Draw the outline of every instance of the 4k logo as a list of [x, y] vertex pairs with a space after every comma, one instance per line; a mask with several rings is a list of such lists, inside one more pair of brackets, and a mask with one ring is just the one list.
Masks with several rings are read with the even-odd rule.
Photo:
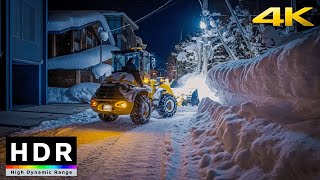
[[[294, 20], [298, 22], [304, 26], [313, 26], [315, 25], [300, 16], [313, 8], [311, 7], [307, 7], [300, 9], [300, 10], [293, 13], [293, 8], [291, 7], [286, 7], [285, 10], [285, 20], [283, 19], [281, 19], [281, 14], [280, 7], [270, 7], [270, 8], [266, 10], [253, 19], [253, 23], [261, 23], [259, 24], [268, 23], [273, 24], [273, 26], [279, 26], [284, 23], [285, 23], [285, 26], [292, 26]], [[264, 19], [270, 14], [273, 13], [273, 18], [271, 19]]]

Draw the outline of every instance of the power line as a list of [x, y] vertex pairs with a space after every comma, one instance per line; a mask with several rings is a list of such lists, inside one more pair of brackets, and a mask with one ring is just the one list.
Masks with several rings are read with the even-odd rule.
[[[174, 4], [169, 5], [168, 7], [164, 7], [166, 6], [174, 0], [170, 0], [168, 1], [164, 4], [156, 9], [150, 13], [142, 17], [135, 21], [133, 22], [138, 23], [142, 21], [147, 19], [156, 13], [161, 11], [173, 5]], [[109, 31], [111, 32], [116, 31], [122, 29], [131, 25], [130, 23], [128, 24], [115, 29]]]
[[174, 0], [170, 0], [168, 1], [164, 4], [152, 12], [141, 18], [135, 21], [136, 23], [140, 23], [139, 22], [144, 20], [148, 18], [158, 11], [160, 10]]

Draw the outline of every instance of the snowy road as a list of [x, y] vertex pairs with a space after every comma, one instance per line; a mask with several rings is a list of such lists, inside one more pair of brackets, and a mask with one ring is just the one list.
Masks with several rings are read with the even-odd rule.
[[[180, 107], [174, 117], [164, 119], [160, 118], [156, 112], [153, 113], [151, 119], [147, 124], [138, 126], [133, 124], [128, 116], [122, 116], [117, 121], [109, 123], [93, 120], [93, 122], [85, 124], [77, 124], [46, 131], [36, 133], [35, 136], [77, 136], [78, 146], [78, 179], [171, 179], [174, 177], [179, 177], [179, 172], [177, 168], [183, 163], [182, 156], [180, 151], [187, 133], [187, 131], [191, 117], [195, 114], [196, 108], [188, 107]], [[92, 118], [96, 118], [94, 115]]]
[[[163, 119], [159, 118], [155, 112], [149, 123], [132, 129], [119, 134], [116, 138], [107, 138], [104, 140], [91, 146], [84, 146], [78, 150], [81, 152], [89, 152], [87, 155], [81, 154], [79, 157], [79, 177], [94, 179], [101, 179], [102, 176], [106, 179], [163, 179], [167, 177], [166, 163], [165, 159], [169, 156], [171, 152], [176, 146], [177, 139], [170, 139], [169, 134], [171, 134], [173, 129], [179, 126], [186, 132], [187, 126], [194, 111], [194, 109], [180, 109], [173, 118]], [[124, 117], [125, 121], [129, 121], [128, 117]], [[176, 161], [171, 163], [177, 163]]]

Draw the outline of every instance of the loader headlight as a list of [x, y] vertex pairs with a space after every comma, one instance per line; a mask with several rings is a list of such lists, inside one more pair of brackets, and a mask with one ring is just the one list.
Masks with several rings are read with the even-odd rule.
[[90, 103], [91, 106], [94, 107], [98, 105], [96, 104], [98, 104], [96, 100], [91, 100]]
[[151, 80], [147, 77], [145, 77], [143, 81], [145, 83], [143, 84], [148, 84], [150, 81]]
[[116, 103], [115, 106], [115, 107], [122, 108], [126, 108], [127, 106], [127, 102], [123, 101], [120, 101]]

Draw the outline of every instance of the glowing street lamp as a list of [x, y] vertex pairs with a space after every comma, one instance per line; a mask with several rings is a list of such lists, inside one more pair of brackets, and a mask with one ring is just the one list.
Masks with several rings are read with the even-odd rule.
[[200, 21], [200, 28], [202, 29], [206, 29], [207, 27], [206, 23], [204, 21]]

